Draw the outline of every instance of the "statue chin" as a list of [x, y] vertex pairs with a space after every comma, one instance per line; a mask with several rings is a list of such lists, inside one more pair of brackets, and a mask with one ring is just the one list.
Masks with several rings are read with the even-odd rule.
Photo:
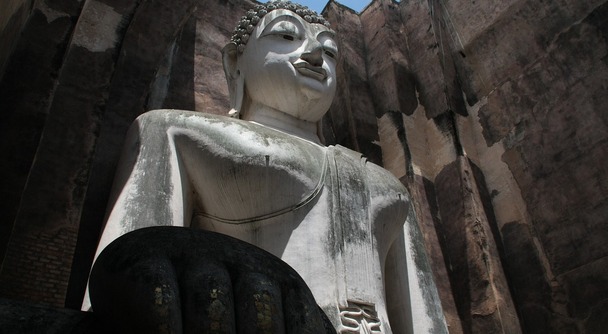
[[[257, 85], [252, 83], [246, 87], [246, 94], [242, 99], [248, 103], [243, 103], [243, 109], [241, 112], [245, 119], [253, 119], [255, 114], [268, 113], [271, 108], [273, 114], [280, 118], [282, 122], [287, 123], [291, 122], [288, 117], [307, 122], [318, 123], [331, 106], [336, 89], [333, 83], [322, 82], [312, 78], [296, 74], [292, 81], [284, 86], [280, 86], [284, 81], [278, 76], [273, 80], [269, 80], [267, 85]], [[325, 81], [333, 81], [333, 79], [325, 79]]]

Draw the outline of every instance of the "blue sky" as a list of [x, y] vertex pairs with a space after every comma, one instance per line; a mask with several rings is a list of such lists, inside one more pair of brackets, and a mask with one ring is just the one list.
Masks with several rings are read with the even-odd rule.
[[[320, 13], [325, 6], [328, 2], [327, 0], [293, 0], [291, 1], [305, 5], [314, 10]], [[353, 9], [358, 12], [359, 12], [372, 1], [370, 0], [335, 0], [338, 2]], [[262, 3], [267, 1], [261, 0]]]

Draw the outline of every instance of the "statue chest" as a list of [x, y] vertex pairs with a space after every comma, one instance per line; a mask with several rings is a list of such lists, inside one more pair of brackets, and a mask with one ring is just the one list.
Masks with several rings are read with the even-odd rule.
[[195, 214], [209, 217], [216, 221], [237, 224], [265, 219], [298, 207], [315, 197], [322, 188], [324, 175], [327, 165], [326, 148], [310, 142], [255, 124], [230, 120], [230, 122], [208, 123], [202, 128], [191, 131], [183, 128], [175, 129], [169, 131], [177, 151], [182, 177], [187, 183], [186, 191], [191, 192], [192, 203]]

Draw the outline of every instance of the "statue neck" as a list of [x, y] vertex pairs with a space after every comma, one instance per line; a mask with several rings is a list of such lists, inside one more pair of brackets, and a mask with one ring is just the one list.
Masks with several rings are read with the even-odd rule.
[[249, 121], [257, 123], [310, 141], [317, 144], [321, 144], [320, 140], [317, 134], [317, 124], [315, 123], [299, 119], [293, 116], [267, 106], [254, 102], [251, 106], [243, 119]]

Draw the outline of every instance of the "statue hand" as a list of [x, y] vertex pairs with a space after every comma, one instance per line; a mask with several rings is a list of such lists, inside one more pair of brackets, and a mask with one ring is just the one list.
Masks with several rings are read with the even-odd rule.
[[127, 333], [315, 333], [335, 332], [326, 316], [317, 305], [308, 287], [295, 271], [280, 259], [248, 243], [220, 234], [198, 230], [175, 227], [153, 227], [134, 231], [119, 238], [105, 248], [96, 261], [90, 277], [90, 294], [94, 313], [109, 327]]

